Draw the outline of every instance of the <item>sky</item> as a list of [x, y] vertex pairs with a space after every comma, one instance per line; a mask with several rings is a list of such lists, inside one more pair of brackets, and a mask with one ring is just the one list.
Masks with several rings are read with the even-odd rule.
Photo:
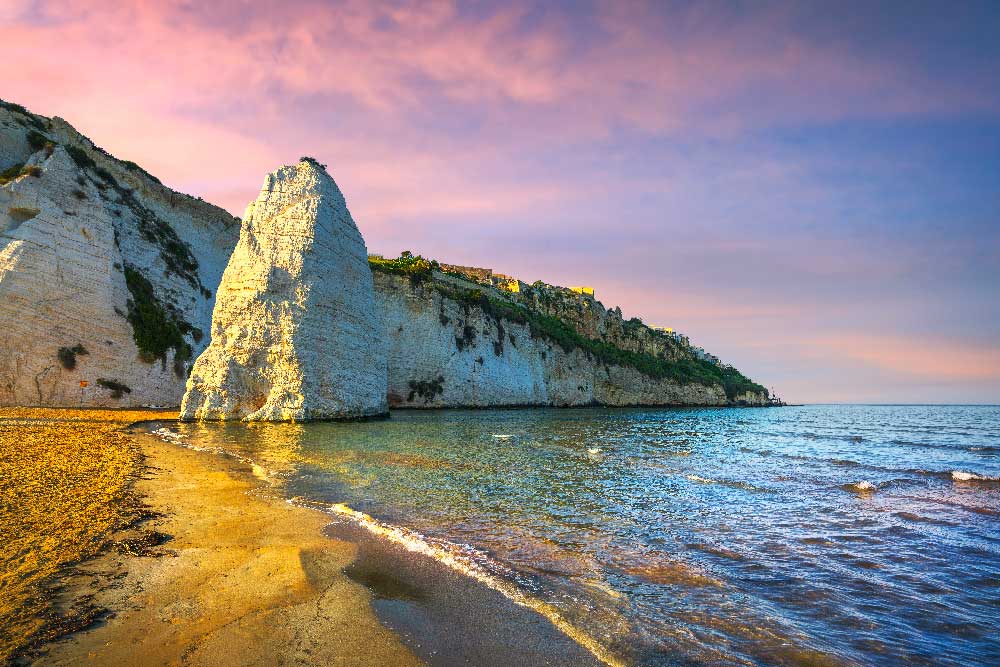
[[489, 267], [531, 282], [593, 286], [601, 302], [654, 325], [670, 326], [793, 402], [1000, 403], [1000, 6], [995, 2], [433, 2], [122, 0], [0, 0], [0, 36], [5, 64], [0, 97], [67, 120], [115, 156], [137, 162], [171, 186], [241, 214], [269, 171], [308, 154], [329, 165], [372, 252], [394, 256], [404, 249], [451, 263]]

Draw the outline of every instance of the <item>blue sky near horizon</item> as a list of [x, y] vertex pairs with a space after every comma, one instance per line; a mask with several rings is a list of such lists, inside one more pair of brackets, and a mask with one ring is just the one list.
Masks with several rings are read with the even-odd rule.
[[135, 160], [172, 186], [241, 212], [268, 171], [308, 153], [329, 164], [372, 251], [393, 254], [403, 250], [560, 284], [592, 284], [605, 304], [679, 330], [793, 401], [1000, 402], [1000, 39], [1000, 5], [991, 2], [461, 3], [271, 2], [13, 1], [0, 5], [0, 35], [11, 63], [0, 96], [47, 115], [60, 115], [123, 159]]

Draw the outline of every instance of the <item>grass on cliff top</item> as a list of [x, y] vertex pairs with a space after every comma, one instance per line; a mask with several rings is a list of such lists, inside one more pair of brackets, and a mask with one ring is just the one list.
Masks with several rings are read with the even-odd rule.
[[[492, 296], [480, 289], [467, 289], [438, 281], [431, 286], [444, 296], [470, 307], [478, 307], [493, 319], [504, 319], [529, 327], [532, 337], [549, 339], [568, 353], [578, 349], [609, 365], [630, 367], [654, 379], [670, 379], [682, 384], [722, 385], [729, 400], [746, 391], [768, 393], [764, 387], [754, 382], [732, 367], [721, 367], [704, 360], [686, 358], [675, 361], [622, 349], [606, 342], [582, 336], [570, 325], [558, 318], [544, 314], [518, 303]], [[408, 277], [413, 285], [433, 280], [433, 270], [440, 268], [439, 263], [405, 251], [398, 259], [369, 258], [370, 267], [375, 271]], [[644, 326], [640, 320], [634, 318], [626, 324], [626, 332]]]
[[419, 255], [414, 256], [410, 251], [404, 251], [399, 258], [387, 259], [372, 257], [368, 258], [370, 268], [374, 271], [378, 271], [383, 273], [408, 277], [413, 285], [432, 279], [434, 269], [440, 269], [439, 263], [435, 260], [428, 260]]
[[0, 108], [4, 109], [18, 116], [17, 122], [25, 127], [30, 127], [43, 132], [46, 128], [44, 123], [37, 117], [21, 105], [0, 99]]

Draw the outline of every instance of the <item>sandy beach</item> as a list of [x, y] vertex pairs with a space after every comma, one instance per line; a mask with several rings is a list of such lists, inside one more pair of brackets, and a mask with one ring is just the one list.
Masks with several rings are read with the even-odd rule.
[[[90, 526], [87, 549], [52, 548], [50, 554], [40, 550], [59, 527], [35, 520], [25, 532], [22, 551], [38, 554], [35, 573], [25, 564], [20, 576], [8, 566], [15, 560], [5, 553], [4, 588], [25, 590], [3, 619], [6, 656], [17, 654], [14, 664], [61, 665], [510, 665], [583, 665], [600, 663], [541, 616], [439, 565], [347, 527], [330, 526], [329, 515], [288, 504], [259, 480], [240, 462], [162, 442], [139, 427], [121, 431], [131, 421], [165, 418], [165, 413], [31, 410], [0, 414], [5, 459], [30, 432], [42, 432], [34, 446], [62, 441], [61, 454], [67, 469], [107, 448], [118, 458], [106, 457], [77, 488], [68, 488], [51, 509], [91, 487], [104, 489], [74, 520], [82, 523], [87, 512], [115, 517]], [[4, 502], [16, 497], [30, 472], [19, 471], [20, 478], [4, 475]], [[20, 521], [21, 515], [5, 504], [5, 521]], [[94, 483], [98, 472], [120, 483]], [[74, 449], [71, 442], [88, 442], [90, 448]]]
[[135, 482], [142, 473], [142, 453], [134, 439], [122, 430], [127, 424], [144, 419], [168, 417], [171, 413], [148, 410], [76, 410], [33, 408], [0, 408], [0, 536], [0, 664], [18, 651], [92, 623], [101, 612], [85, 594], [69, 600], [61, 599], [70, 580], [75, 580], [79, 564], [112, 547], [124, 552], [138, 547], [143, 538], [142, 529], [132, 530], [127, 542], [124, 531], [150, 515], [135, 492]]

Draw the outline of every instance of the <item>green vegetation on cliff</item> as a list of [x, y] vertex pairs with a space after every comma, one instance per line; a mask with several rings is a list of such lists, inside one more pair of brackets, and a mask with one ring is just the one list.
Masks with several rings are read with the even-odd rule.
[[383, 273], [408, 277], [413, 285], [432, 279], [434, 270], [441, 268], [436, 260], [428, 260], [418, 255], [414, 256], [410, 251], [404, 251], [398, 259], [385, 259], [378, 257], [368, 257], [369, 265], [372, 270]]
[[41, 119], [37, 117], [21, 105], [0, 99], [0, 109], [3, 109], [15, 115], [15, 121], [24, 127], [28, 127], [33, 128], [39, 131], [44, 131], [46, 128]]
[[72, 347], [60, 347], [57, 353], [57, 357], [62, 367], [67, 370], [75, 370], [77, 363], [77, 356], [88, 355], [89, 351], [81, 344], [79, 343]]
[[150, 363], [158, 359], [165, 364], [168, 351], [172, 349], [174, 353], [174, 370], [178, 377], [184, 377], [185, 363], [192, 357], [192, 349], [184, 337], [195, 329], [180, 316], [172, 306], [163, 304], [154, 293], [153, 285], [133, 265], [125, 264], [124, 269], [126, 284], [132, 297], [127, 304], [128, 311], [127, 318], [133, 329], [133, 336], [143, 361]]
[[[729, 400], [747, 391], [767, 395], [767, 390], [730, 366], [720, 366], [690, 355], [674, 360], [623, 349], [607, 342], [583, 336], [567, 322], [528, 307], [522, 303], [506, 299], [480, 288], [467, 288], [448, 282], [433, 279], [433, 271], [439, 268], [439, 263], [405, 251], [398, 259], [369, 258], [370, 267], [375, 271], [408, 277], [413, 286], [425, 283], [445, 297], [469, 307], [477, 307], [496, 321], [505, 320], [528, 326], [532, 337], [549, 340], [568, 353], [577, 350], [582, 350], [605, 364], [632, 368], [654, 379], [670, 379], [682, 384], [697, 383], [709, 386], [722, 385]], [[624, 323], [626, 331], [634, 331], [646, 327], [637, 317]], [[466, 337], [456, 337], [460, 349], [469, 343]]]

